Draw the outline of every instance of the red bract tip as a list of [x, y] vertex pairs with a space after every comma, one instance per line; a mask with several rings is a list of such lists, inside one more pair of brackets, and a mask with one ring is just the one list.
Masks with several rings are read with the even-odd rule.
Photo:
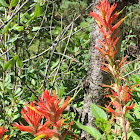
[[127, 111], [128, 110], [134, 109], [133, 108], [135, 104], [135, 103], [127, 107]]
[[29, 105], [30, 107], [27, 106], [26, 108], [28, 109], [24, 109], [24, 107], [21, 111], [21, 114], [29, 125], [30, 126], [24, 126], [20, 121], [20, 125], [15, 123], [13, 123], [13, 126], [17, 127], [19, 130], [28, 132], [34, 135], [36, 133], [39, 126], [40, 121], [42, 117], [41, 115], [40, 115], [30, 108], [31, 107], [35, 108], [33, 107], [35, 107], [33, 103], [31, 102]]
[[105, 42], [106, 43], [104, 43], [100, 41], [98, 43], [103, 46], [103, 49], [96, 47], [96, 50], [98, 48], [98, 50], [102, 53], [101, 54], [105, 56], [106, 54], [106, 60], [109, 56], [109, 59], [113, 60], [115, 55], [117, 52], [117, 47], [115, 46], [117, 42], [119, 39], [119, 37], [118, 36], [116, 40], [114, 40], [119, 31], [118, 30], [115, 34], [114, 31], [116, 29], [117, 29], [126, 17], [122, 19], [117, 23], [113, 26], [112, 24], [114, 20], [118, 17], [121, 12], [117, 13], [116, 11], [112, 16], [113, 11], [116, 9], [117, 4], [114, 3], [111, 7], [110, 5], [108, 1], [109, 0], [103, 0], [103, 2], [99, 1], [99, 4], [95, 7], [100, 11], [101, 15], [101, 16], [98, 14], [94, 13], [90, 11], [90, 15], [96, 19], [99, 27], [99, 31], [103, 34]]
[[53, 123], [59, 120], [61, 115], [64, 110], [68, 105], [68, 100], [69, 102], [70, 97], [67, 97], [67, 98], [61, 106], [59, 108], [59, 104], [61, 100], [60, 98], [59, 100], [56, 94], [56, 90], [55, 89], [54, 95], [50, 95], [48, 90], [47, 90], [43, 92], [43, 95], [45, 102], [40, 98], [39, 97], [40, 102], [35, 102], [38, 106], [39, 107], [35, 107], [36, 111], [38, 112], [46, 118], [48, 118], [46, 119]]
[[0, 126], [0, 138], [1, 138], [3, 134], [8, 130], [3, 128], [5, 127], [3, 124], [2, 129]]
[[115, 92], [111, 89], [112, 94], [117, 97], [118, 96], [116, 92]]
[[110, 107], [105, 104], [105, 106], [107, 110], [107, 112], [110, 112], [117, 116], [119, 116], [123, 113], [121, 112], [118, 113]]
[[102, 19], [99, 14], [94, 13], [90, 11], [90, 15], [95, 18], [101, 23], [102, 21]]
[[102, 49], [95, 46], [94, 48], [100, 51], [102, 53], [100, 54], [106, 55], [106, 52]]

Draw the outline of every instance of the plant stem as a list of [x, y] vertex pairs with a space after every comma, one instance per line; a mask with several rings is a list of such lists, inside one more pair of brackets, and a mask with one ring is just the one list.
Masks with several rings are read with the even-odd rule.
[[4, 88], [5, 80], [4, 82], [5, 78], [5, 72], [3, 72], [3, 101], [2, 99], [3, 105], [3, 119], [5, 125], [5, 86]]
[[127, 140], [127, 135], [126, 126], [125, 119], [126, 118], [122, 117], [123, 121], [123, 127], [125, 135], [124, 140]]

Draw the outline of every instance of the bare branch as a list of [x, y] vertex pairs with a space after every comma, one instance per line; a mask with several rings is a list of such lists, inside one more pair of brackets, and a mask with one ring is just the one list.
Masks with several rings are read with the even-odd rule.
[[0, 56], [1, 57], [12, 49], [14, 46], [11, 47], [6, 51], [2, 54]]
[[22, 8], [29, 0], [26, 0], [19, 8], [16, 12], [12, 14], [10, 18], [5, 22], [3, 22], [5, 23], [1, 25], [0, 28], [1, 29], [2, 28], [14, 18], [14, 17]]
[[134, 70], [123, 76], [121, 77], [125, 77], [139, 70], [140, 68], [139, 66], [138, 68]]
[[52, 49], [52, 46], [50, 47], [41, 53], [34, 56], [30, 58], [23, 61], [22, 62], [24, 63], [28, 61], [36, 58], [42, 55], [51, 49]]

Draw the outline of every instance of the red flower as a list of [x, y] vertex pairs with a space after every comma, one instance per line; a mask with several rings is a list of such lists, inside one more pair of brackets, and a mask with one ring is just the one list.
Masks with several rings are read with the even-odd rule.
[[108, 107], [105, 103], [105, 106], [107, 110], [107, 112], [111, 112], [112, 113], [116, 116], [120, 116], [122, 113], [122, 111], [121, 111], [118, 113], [109, 106]]
[[60, 103], [61, 99], [58, 100], [58, 97], [56, 95], [56, 91], [55, 89], [54, 95], [51, 96], [48, 90], [44, 91], [46, 90], [43, 90], [43, 96], [45, 100], [45, 103], [41, 98], [40, 96], [39, 98], [40, 102], [35, 102], [38, 106], [40, 108], [34, 107], [36, 111], [47, 118], [47, 120], [53, 122], [53, 123], [58, 121], [59, 120], [61, 115], [64, 110], [68, 105], [68, 104], [70, 97], [68, 97], [60, 107], [58, 107], [59, 103]]
[[[106, 107], [107, 111], [112, 113], [115, 114], [116, 116], [120, 116], [122, 114], [121, 107], [120, 103], [118, 103], [118, 101], [116, 101], [114, 97], [112, 97], [111, 95], [107, 95], [106, 97], [109, 97], [113, 101], [109, 102], [110, 105], [112, 104], [117, 109], [117, 112], [114, 110], [110, 106], [108, 106], [105, 104], [105, 107]], [[118, 112], [118, 113], [117, 113]]]
[[4, 129], [4, 124], [2, 128], [0, 128], [0, 138], [1, 138], [3, 134], [8, 130], [6, 129]]
[[119, 25], [123, 22], [124, 18], [117, 23], [112, 27], [112, 25], [113, 21], [117, 18], [122, 11], [118, 13], [119, 12], [115, 12], [112, 16], [113, 11], [116, 9], [117, 6], [118, 5], [114, 3], [111, 7], [110, 5], [108, 1], [109, 0], [103, 0], [102, 4], [99, 0], [99, 5], [96, 6], [96, 8], [100, 11], [101, 15], [101, 16], [98, 14], [94, 13], [90, 11], [90, 15], [95, 18], [97, 19], [99, 27], [101, 28], [103, 27], [105, 32], [109, 31], [108, 34], [109, 32], [112, 33], [117, 27], [118, 29]]
[[116, 33], [114, 33], [114, 30], [117, 29], [126, 17], [122, 19], [117, 23], [113, 26], [112, 25], [113, 21], [117, 18], [122, 11], [118, 13], [119, 12], [114, 12], [116, 13], [112, 14], [115, 9], [117, 5], [117, 4], [114, 3], [111, 7], [110, 5], [108, 1], [109, 0], [103, 0], [103, 2], [99, 1], [99, 5], [96, 6], [96, 8], [100, 11], [101, 15], [102, 16], [98, 15], [100, 14], [94, 13], [90, 11], [90, 15], [96, 19], [98, 24], [99, 30], [104, 36], [104, 38], [105, 42], [104, 42], [100, 40], [97, 42], [102, 46], [104, 47], [102, 49], [98, 47], [94, 47], [99, 50], [104, 57], [105, 55], [107, 60], [109, 59], [113, 59], [117, 51], [118, 47], [116, 47], [116, 44], [119, 39], [119, 37], [118, 36], [115, 40], [115, 38], [119, 31], [116, 31]]
[[111, 91], [114, 96], [118, 98], [122, 101], [124, 102], [125, 105], [130, 99], [131, 97], [130, 93], [131, 95], [131, 91], [132, 89], [131, 88], [127, 88], [127, 86], [122, 87], [122, 86], [121, 84], [119, 91], [118, 96], [117, 93], [112, 90]]
[[[111, 91], [113, 95], [106, 95], [107, 98], [108, 96], [111, 100], [110, 105], [112, 104], [117, 110], [117, 112], [110, 107], [110, 106], [105, 105], [105, 106], [107, 109], [107, 111], [112, 113], [116, 115], [116, 116], [120, 116], [122, 114], [122, 110], [124, 109], [121, 109], [121, 105], [123, 107], [130, 99], [131, 95], [130, 96], [131, 92], [131, 89], [132, 87], [128, 89], [127, 86], [122, 87], [122, 86], [121, 84], [119, 91], [119, 96], [117, 93], [112, 90]], [[130, 110], [134, 107], [135, 103], [127, 107], [126, 108], [124, 113], [128, 110]], [[122, 105], [123, 102], [123, 106]]]
[[65, 137], [68, 133], [69, 130], [71, 126], [74, 122], [73, 120], [69, 125], [67, 130], [61, 134], [61, 137]]
[[125, 108], [127, 109], [128, 110], [134, 109], [133, 108], [135, 104], [135, 103]]
[[[23, 131], [25, 131], [30, 133], [34, 135], [36, 138], [37, 139], [43, 138], [44, 140], [48, 140], [48, 139], [53, 137], [54, 136], [58, 137], [62, 133], [58, 132], [61, 130], [61, 126], [65, 125], [64, 122], [65, 120], [63, 116], [60, 120], [60, 118], [62, 113], [67, 106], [69, 102], [69, 97], [65, 100], [63, 104], [59, 107], [58, 106], [61, 100], [60, 98], [58, 101], [58, 97], [56, 95], [56, 91], [55, 89], [54, 95], [51, 96], [47, 90], [43, 90], [43, 96], [45, 100], [45, 101], [39, 97], [40, 102], [37, 102], [33, 101], [38, 105], [36, 108], [32, 102], [28, 105], [25, 106], [27, 106], [27, 110], [23, 109], [22, 108], [21, 113], [24, 118], [29, 125], [30, 126], [24, 126], [20, 121], [20, 125], [15, 123], [12, 125]], [[47, 120], [45, 124], [39, 123], [43, 115]]]
[[[42, 117], [42, 116], [37, 113], [27, 106], [27, 112], [24, 108], [21, 110], [21, 114], [29, 125], [30, 126], [24, 126], [20, 121], [20, 126], [19, 124], [15, 124], [14, 122], [13, 126], [14, 126], [21, 130], [21, 131], [25, 131], [30, 133], [34, 135], [35, 134], [37, 133], [37, 130], [39, 126], [40, 121]], [[33, 103], [31, 102], [29, 105], [29, 106], [34, 107], [35, 107]]]
[[38, 132], [38, 133], [35, 134], [35, 138], [36, 137], [40, 135], [44, 135], [44, 140], [47, 140], [53, 136], [58, 136], [58, 132], [56, 130], [47, 128], [43, 130]]

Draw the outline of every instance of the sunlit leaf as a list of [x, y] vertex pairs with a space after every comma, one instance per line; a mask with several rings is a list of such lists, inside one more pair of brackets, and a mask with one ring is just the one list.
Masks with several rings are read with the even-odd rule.
[[38, 17], [42, 14], [42, 10], [40, 4], [37, 3], [35, 8], [34, 17]]
[[38, 27], [33, 27], [32, 31], [36, 31], [40, 29], [40, 26], [36, 26]]
[[3, 67], [3, 68], [5, 71], [11, 68], [12, 67], [13, 67], [16, 62], [13, 58], [9, 60]]
[[16, 6], [17, 5], [19, 0], [11, 0], [10, 6], [11, 5], [12, 6]]
[[104, 110], [94, 104], [90, 103], [91, 109], [93, 114], [96, 119], [98, 118], [102, 118], [106, 120], [107, 120], [107, 115]]
[[12, 20], [6, 25], [5, 26], [2, 31], [2, 34], [4, 34], [9, 28], [12, 21]]
[[0, 0], [0, 4], [1, 2], [2, 6], [6, 7], [10, 6], [4, 1], [6, 0]]
[[95, 128], [87, 126], [85, 126], [80, 123], [76, 122], [76, 125], [81, 129], [82, 129], [87, 132], [94, 138], [97, 140], [100, 140], [101, 136], [102, 136], [100, 132]]
[[40, 135], [33, 139], [33, 140], [37, 140], [45, 137], [47, 135], [44, 134], [42, 134]]

